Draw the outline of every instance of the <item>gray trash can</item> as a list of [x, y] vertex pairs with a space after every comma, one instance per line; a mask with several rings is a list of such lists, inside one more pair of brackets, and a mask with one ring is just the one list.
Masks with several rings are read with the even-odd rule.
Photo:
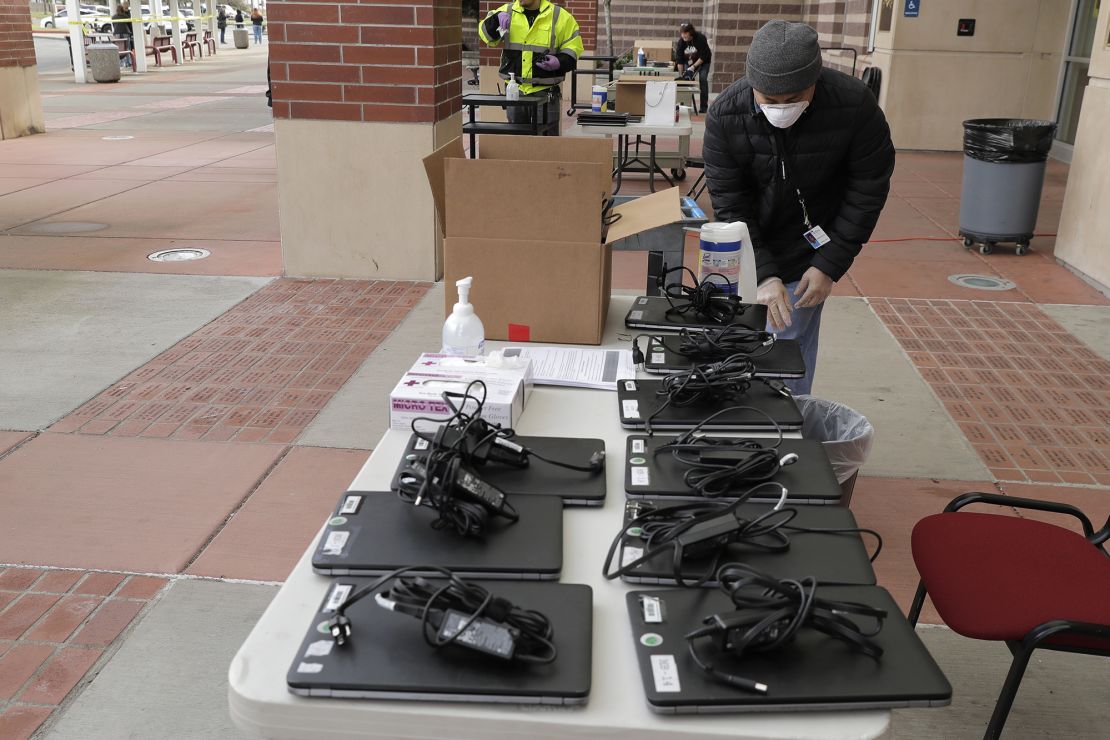
[[99, 83], [118, 82], [121, 78], [119, 50], [115, 44], [89, 44], [86, 49], [93, 79]]
[[1025, 254], [1033, 237], [1043, 184], [1047, 156], [1053, 141], [1055, 124], [1047, 121], [1004, 119], [977, 119], [964, 122], [964, 159], [959, 232], [967, 249], [978, 244], [980, 253], [989, 255], [996, 243], [1015, 243], [1017, 254]]
[[847, 406], [836, 402], [811, 396], [802, 395], [794, 398], [803, 416], [802, 437], [822, 442], [842, 491], [840, 505], [849, 506], [859, 469], [867, 460], [873, 443], [874, 427], [866, 417]]
[[247, 49], [249, 45], [249, 33], [247, 28], [235, 28], [233, 31], [233, 36], [235, 48], [240, 49]]

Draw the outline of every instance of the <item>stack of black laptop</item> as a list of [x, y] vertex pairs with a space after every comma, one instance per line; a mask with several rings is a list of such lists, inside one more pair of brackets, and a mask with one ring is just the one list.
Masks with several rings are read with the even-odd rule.
[[[625, 594], [630, 632], [648, 705], [662, 713], [751, 712], [939, 706], [949, 703], [952, 689], [888, 593], [877, 585], [872, 565], [882, 541], [855, 521], [821, 441], [796, 438], [803, 425], [798, 405], [782, 380], [805, 375], [799, 346], [765, 332], [766, 309], [696, 285], [636, 299], [625, 325], [648, 333], [636, 338], [634, 357], [653, 378], [626, 378], [617, 383], [617, 416], [630, 435], [607, 461], [623, 467], [626, 497], [603, 570], [607, 580], [637, 585]], [[311, 557], [314, 572], [331, 579], [326, 595], [308, 624], [287, 676], [289, 690], [304, 696], [567, 705], [587, 702], [591, 687], [593, 592], [589, 586], [559, 582], [563, 567], [563, 507], [602, 507], [605, 501], [606, 444], [600, 439], [526, 436], [483, 422], [469, 390], [461, 402], [444, 397], [456, 414], [433, 425], [416, 426], [401, 455], [388, 490], [347, 490], [332, 511]]]

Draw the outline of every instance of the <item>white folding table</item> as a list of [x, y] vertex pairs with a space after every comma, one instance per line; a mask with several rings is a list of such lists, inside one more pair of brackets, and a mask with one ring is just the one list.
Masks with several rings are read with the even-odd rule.
[[[492, 705], [306, 698], [289, 693], [285, 677], [331, 580], [311, 572], [311, 557], [316, 542], [308, 548], [233, 660], [229, 670], [229, 702], [232, 719], [243, 732], [256, 737], [289, 739], [362, 738], [440, 738], [490, 740], [514, 740], [518, 738], [598, 738], [632, 740], [696, 738], [811, 738], [855, 740], [880, 737], [889, 732], [889, 711], [808, 712], [760, 714], [660, 716], [651, 712], [645, 701], [624, 596], [632, 586], [602, 578], [601, 568], [609, 544], [623, 520], [625, 432], [619, 426], [614, 392], [536, 387], [517, 430], [526, 435], [583, 436], [604, 438], [607, 448], [607, 498], [602, 508], [569, 508], [564, 511], [564, 566], [561, 582], [589, 584], [594, 591], [593, 690], [585, 707]], [[351, 485], [351, 489], [386, 491], [409, 436], [406, 432], [388, 431]], [[630, 345], [623, 321], [633, 298], [613, 297], [604, 339], [604, 347], [628, 349]], [[428, 649], [417, 636], [412, 649]], [[332, 513], [320, 511], [321, 523]]]
[[[623, 126], [576, 124], [575, 129], [579, 135], [594, 136], [618, 136], [613, 175], [616, 179], [614, 195], [620, 190], [624, 173], [633, 172], [648, 173], [650, 191], [655, 193], [655, 175], [659, 174], [671, 186], [675, 185], [661, 167], [658, 161], [664, 157], [678, 156], [676, 171], [684, 171], [686, 162], [689, 157], [690, 143], [693, 127], [690, 118], [690, 108], [680, 105], [678, 121], [668, 125], [650, 125], [643, 122], [629, 123]], [[678, 137], [679, 145], [677, 155], [670, 154], [662, 155], [657, 151], [657, 138], [661, 137]], [[642, 144], [648, 146], [648, 162], [640, 160], [640, 148]]]

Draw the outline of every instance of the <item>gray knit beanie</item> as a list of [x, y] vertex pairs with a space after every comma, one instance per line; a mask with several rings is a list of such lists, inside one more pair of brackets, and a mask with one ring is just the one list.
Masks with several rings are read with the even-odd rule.
[[763, 26], [755, 35], [747, 55], [746, 76], [754, 89], [766, 95], [780, 95], [798, 92], [812, 86], [818, 78], [822, 65], [821, 53], [817, 32], [807, 24], [773, 20]]

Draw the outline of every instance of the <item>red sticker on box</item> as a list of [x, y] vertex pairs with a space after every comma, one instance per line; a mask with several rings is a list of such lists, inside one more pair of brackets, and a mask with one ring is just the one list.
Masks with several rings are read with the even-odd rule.
[[508, 340], [511, 342], [530, 342], [530, 326], [510, 323], [508, 326]]

